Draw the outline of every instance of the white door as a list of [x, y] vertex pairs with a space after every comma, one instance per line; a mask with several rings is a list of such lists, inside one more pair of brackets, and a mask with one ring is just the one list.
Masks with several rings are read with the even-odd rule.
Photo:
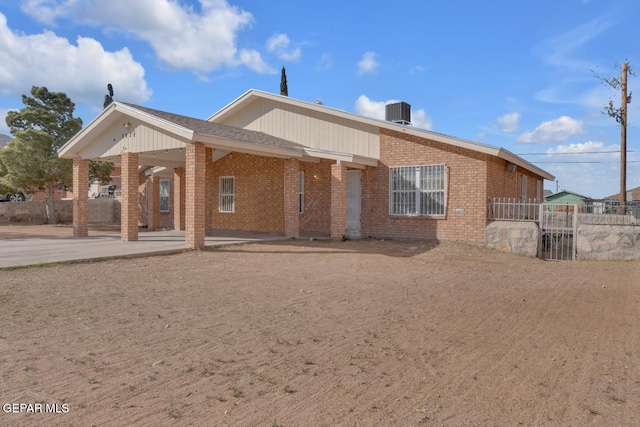
[[347, 236], [357, 238], [361, 236], [360, 216], [361, 214], [361, 170], [349, 170], [347, 173]]

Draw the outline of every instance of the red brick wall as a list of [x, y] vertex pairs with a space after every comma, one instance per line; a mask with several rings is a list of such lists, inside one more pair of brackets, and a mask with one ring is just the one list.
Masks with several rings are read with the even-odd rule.
[[[380, 159], [379, 166], [375, 168], [369, 167], [363, 172], [361, 226], [363, 236], [452, 240], [483, 241], [486, 222], [486, 155], [481, 153], [413, 136], [381, 129], [380, 142]], [[442, 218], [395, 216], [389, 214], [389, 167], [423, 165], [435, 164], [446, 164], [448, 179], [447, 209], [446, 216]]]
[[347, 182], [347, 167], [343, 164], [331, 164], [331, 239], [338, 240], [342, 238], [346, 232], [346, 218], [347, 208], [346, 204]]
[[[213, 163], [213, 183], [214, 191], [213, 228], [221, 228], [284, 233], [284, 159], [271, 158], [238, 153], [231, 153]], [[235, 176], [235, 213], [219, 212], [219, 180], [220, 176]]]
[[73, 158], [73, 187], [77, 192], [73, 200], [73, 237], [83, 237], [88, 235], [88, 189], [89, 167], [89, 161], [78, 158]]
[[186, 192], [185, 168], [174, 168], [174, 176], [172, 189], [173, 191], [173, 203], [172, 207], [174, 222], [174, 229], [179, 230], [185, 230], [185, 190]]
[[487, 156], [487, 197], [489, 201], [495, 198], [520, 198], [522, 194], [521, 187], [521, 179], [522, 175], [527, 175], [527, 199], [534, 199], [536, 196], [536, 182], [540, 180], [542, 187], [544, 181], [542, 177], [519, 167], [513, 172], [507, 171], [507, 161], [502, 159], [491, 156]]
[[289, 237], [294, 238], [299, 236], [300, 232], [300, 219], [298, 198], [299, 192], [299, 161], [296, 159], [286, 159], [284, 166], [284, 181], [283, 185], [284, 201], [284, 217], [285, 237]]
[[323, 236], [330, 235], [331, 225], [331, 165], [333, 162], [327, 160], [323, 160], [318, 163], [312, 163], [300, 162], [300, 170], [304, 172], [304, 183], [305, 187], [304, 206], [304, 211], [300, 216], [300, 233], [303, 235], [318, 235]]
[[201, 143], [187, 144], [186, 151], [186, 170], [185, 177], [186, 181], [185, 192], [185, 217], [186, 245], [191, 248], [199, 249], [204, 247], [205, 239], [205, 179], [206, 175], [205, 146]]
[[123, 183], [121, 205], [121, 239], [124, 241], [133, 241], [138, 240], [139, 196], [138, 153], [127, 152], [122, 154], [121, 159], [121, 166], [123, 174]]

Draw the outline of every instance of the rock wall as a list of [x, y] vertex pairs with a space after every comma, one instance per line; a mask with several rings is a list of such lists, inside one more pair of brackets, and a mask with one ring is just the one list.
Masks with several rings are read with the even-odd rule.
[[528, 256], [536, 257], [538, 253], [538, 247], [540, 234], [540, 230], [536, 223], [532, 222], [502, 221], [495, 221], [488, 224], [485, 231], [485, 243], [487, 247], [506, 252], [516, 253]]
[[640, 227], [634, 226], [589, 225], [580, 225], [577, 231], [577, 255], [579, 260], [625, 260], [640, 259]]
[[[43, 201], [31, 201], [29, 202], [4, 202], [0, 203], [0, 222], [26, 222], [47, 223], [46, 210], [46, 203]], [[120, 204], [119, 200], [111, 198], [106, 198], [102, 199], [89, 199], [89, 223], [116, 223], [120, 221]], [[54, 202], [54, 208], [58, 216], [58, 221], [62, 223], [72, 222], [73, 218], [73, 204], [72, 200], [61, 200]]]

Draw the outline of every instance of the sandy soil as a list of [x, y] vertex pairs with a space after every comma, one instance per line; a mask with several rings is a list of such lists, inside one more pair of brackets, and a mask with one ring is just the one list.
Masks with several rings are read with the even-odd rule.
[[637, 425], [640, 415], [640, 262], [545, 262], [458, 243], [401, 242], [366, 240], [342, 242], [283, 242], [237, 246], [177, 255], [0, 271], [0, 403], [68, 404], [67, 413], [0, 413], [0, 425], [119, 426], [298, 426], [543, 425], [584, 426]]

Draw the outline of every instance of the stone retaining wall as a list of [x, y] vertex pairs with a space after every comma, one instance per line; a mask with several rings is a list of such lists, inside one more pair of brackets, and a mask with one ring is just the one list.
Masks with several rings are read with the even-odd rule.
[[[11, 222], [28, 222], [47, 223], [46, 210], [46, 203], [43, 201], [31, 201], [29, 202], [4, 202], [0, 203], [0, 222], [6, 223]], [[119, 200], [112, 198], [105, 198], [101, 199], [89, 199], [89, 223], [118, 223], [120, 220], [120, 204]], [[73, 204], [72, 200], [62, 200], [54, 202], [54, 208], [58, 216], [58, 221], [62, 223], [67, 222], [72, 222], [73, 218]]]
[[538, 253], [538, 247], [540, 235], [540, 230], [535, 222], [499, 221], [495, 221], [488, 224], [485, 231], [485, 242], [487, 247], [506, 252], [516, 253], [528, 256], [536, 257]]
[[[588, 225], [583, 224], [578, 227], [576, 237], [576, 251], [578, 260], [629, 260], [640, 259], [640, 226]], [[493, 221], [486, 226], [485, 243], [487, 247], [501, 251], [521, 254], [535, 257], [538, 253], [539, 237], [541, 232], [537, 224], [533, 222], [501, 221]]]
[[580, 225], [577, 231], [577, 256], [579, 260], [625, 260], [640, 259], [640, 227], [634, 226], [586, 225]]

